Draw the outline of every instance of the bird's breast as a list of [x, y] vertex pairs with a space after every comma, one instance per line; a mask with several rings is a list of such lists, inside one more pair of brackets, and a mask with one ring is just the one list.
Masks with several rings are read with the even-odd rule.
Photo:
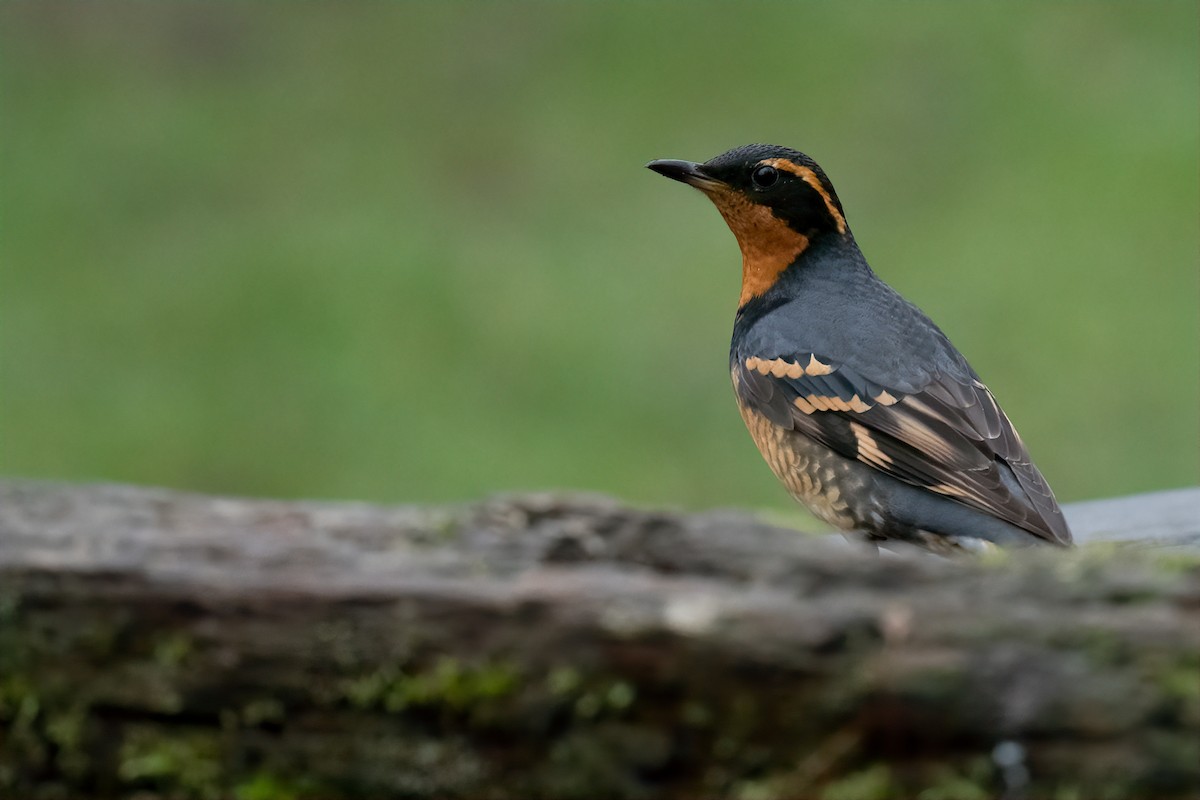
[[[779, 426], [741, 401], [739, 396], [738, 407], [752, 439], [770, 468], [792, 496], [822, 520], [835, 527], [846, 530], [854, 529], [861, 524], [861, 511], [852, 507], [851, 500], [861, 487], [852, 485], [862, 480], [849, 462], [801, 433]], [[735, 397], [737, 378], [735, 373]]]

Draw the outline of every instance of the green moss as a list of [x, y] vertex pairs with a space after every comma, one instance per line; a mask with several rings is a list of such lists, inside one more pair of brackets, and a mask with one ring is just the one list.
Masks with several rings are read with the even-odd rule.
[[585, 692], [576, 699], [574, 706], [574, 712], [576, 717], [584, 719], [590, 719], [598, 716], [603, 707], [603, 701], [600, 695], [594, 692]]
[[458, 538], [461, 532], [462, 528], [461, 520], [455, 515], [448, 514], [442, 517], [429, 520], [429, 529], [435, 533], [437, 541], [442, 544], [449, 544]]
[[20, 607], [21, 599], [20, 594], [14, 591], [0, 591], [0, 626], [15, 621]]
[[[575, 728], [553, 741], [547, 761], [539, 771], [537, 789], [529, 794], [557, 798], [561, 800], [586, 800], [600, 796], [639, 798], [654, 796], [655, 792], [640, 778], [643, 772], [660, 768], [670, 759], [671, 747], [668, 735], [657, 727], [631, 724], [615, 720], [605, 720], [586, 727]], [[519, 790], [510, 796], [521, 797]]]
[[559, 696], [573, 695], [579, 688], [582, 682], [580, 672], [572, 667], [559, 667], [550, 671], [546, 680], [547, 688], [552, 695]]
[[408, 672], [394, 667], [384, 668], [361, 678], [353, 679], [344, 684], [345, 695], [353, 704], [361, 708], [374, 708], [381, 707], [390, 712], [399, 712], [411, 708], [427, 708], [438, 707], [456, 711], [466, 711], [482, 703], [511, 695], [517, 685], [517, 673], [510, 665], [503, 663], [491, 663], [476, 665], [466, 665], [453, 658], [446, 657], [438, 660], [433, 666], [422, 671]]
[[1184, 574], [1200, 571], [1200, 555], [1192, 552], [1182, 551], [1168, 551], [1157, 553], [1151, 552], [1150, 557], [1156, 570], [1167, 573]]
[[87, 707], [81, 704], [69, 707], [64, 710], [47, 713], [44, 725], [44, 737], [56, 747], [55, 764], [65, 776], [76, 777], [85, 774], [91, 764], [91, 758], [86, 743], [86, 737], [89, 718]]
[[348, 679], [342, 683], [342, 691], [352, 705], [364, 709], [376, 707], [380, 703], [388, 688], [397, 679], [398, 671], [392, 668], [382, 668], [372, 673], [356, 678]]
[[382, 701], [387, 710], [395, 712], [413, 706], [441, 706], [455, 710], [466, 709], [478, 701], [502, 696], [510, 691], [514, 682], [509, 672], [499, 668], [484, 667], [478, 668], [465, 668], [456, 659], [444, 658], [438, 661], [433, 669], [410, 676], [403, 675], [388, 688]]
[[234, 787], [233, 794], [235, 800], [297, 800], [302, 797], [311, 796], [314, 788], [308, 781], [282, 777], [266, 771], [256, 773]]
[[1143, 747], [1148, 761], [1153, 764], [1153, 768], [1132, 779], [1128, 797], [1188, 797], [1200, 783], [1200, 740], [1196, 736], [1196, 726], [1194, 722], [1179, 731], [1171, 732], [1157, 730], [1148, 732], [1144, 738]]
[[183, 666], [185, 660], [192, 651], [193, 645], [190, 637], [181, 633], [169, 633], [159, 638], [154, 644], [152, 650], [152, 656], [154, 663], [165, 669], [175, 669]]
[[1076, 632], [1079, 638], [1078, 649], [1085, 654], [1092, 663], [1101, 666], [1112, 666], [1128, 663], [1131, 656], [1131, 646], [1122, 635], [1115, 631], [1095, 628], [1083, 628]]
[[1086, 800], [1086, 796], [1081, 788], [1077, 786], [1060, 786], [1055, 789], [1052, 796], [1053, 800]]
[[240, 724], [247, 727], [256, 727], [264, 723], [281, 722], [285, 716], [285, 709], [282, 703], [274, 698], [260, 698], [249, 702], [243, 706], [238, 716]]
[[885, 764], [876, 764], [828, 784], [820, 794], [820, 800], [885, 800], [897, 796], [897, 790], [890, 770]]
[[553, 684], [556, 691], [552, 690], [555, 695], [571, 702], [574, 715], [579, 719], [589, 720], [603, 716], [607, 717], [618, 716], [631, 709], [637, 699], [637, 691], [634, 685], [625, 681], [605, 681], [593, 682], [589, 686], [576, 674], [561, 676]]
[[916, 795], [917, 800], [988, 800], [995, 795], [993, 790], [988, 787], [991, 770], [985, 759], [981, 768], [969, 769], [967, 776], [951, 768], [939, 768], [931, 778], [929, 785]]
[[68, 774], [78, 774], [89, 759], [85, 742], [90, 699], [91, 683], [79, 679], [79, 673], [88, 674], [89, 663], [109, 663], [117, 640], [122, 630], [121, 614], [101, 610], [90, 616], [85, 610], [72, 615], [68, 625], [53, 612], [38, 612], [35, 605], [26, 606], [17, 592], [0, 593], [0, 731], [7, 724], [9, 739], [21, 741], [22, 747], [0, 748], [0, 762], [7, 756], [24, 767], [31, 756], [38, 764], [42, 759], [36, 754], [48, 745], [55, 753], [56, 766]]
[[[1094, 783], [1067, 783], [1058, 785], [1053, 788], [1049, 796], [1055, 800], [1141, 800], [1155, 795], [1147, 795], [1134, 791], [1126, 781], [1117, 780], [1100, 784]], [[1178, 797], [1187, 795], [1173, 794], [1167, 796]]]
[[965, 662], [956, 658], [943, 664], [924, 664], [915, 669], [903, 669], [889, 679], [893, 682], [892, 691], [913, 707], [937, 707], [947, 709], [956, 708], [961, 704], [960, 699], [968, 695], [967, 688], [968, 676]]
[[630, 684], [623, 681], [617, 681], [611, 685], [605, 695], [606, 705], [610, 708], [617, 711], [621, 711], [630, 707], [636, 698], [636, 689]]
[[781, 796], [779, 789], [774, 781], [768, 780], [750, 780], [737, 783], [730, 794], [734, 800], [778, 800]]
[[1159, 674], [1159, 685], [1165, 694], [1172, 698], [1189, 703], [1200, 702], [1200, 665], [1190, 661], [1175, 665]]
[[684, 723], [689, 726], [697, 728], [704, 728], [710, 726], [713, 721], [713, 713], [709, 707], [695, 700], [689, 700], [683, 707], [681, 715]]
[[68, 779], [86, 775], [92, 763], [91, 749], [87, 741], [89, 717], [86, 700], [76, 695], [69, 695], [51, 681], [41, 685], [23, 671], [4, 674], [0, 679], [0, 773], [0, 787], [10, 785], [30, 774], [57, 772]]
[[28, 698], [34, 695], [34, 690], [32, 684], [23, 674], [11, 673], [0, 675], [0, 720], [12, 720], [17, 716], [18, 710]]
[[136, 728], [129, 731], [121, 745], [117, 773], [120, 780], [128, 786], [168, 790], [189, 797], [206, 799], [219, 797], [223, 794], [221, 784], [223, 773], [219, 757], [220, 751], [218, 734], [210, 732], [194, 732], [182, 733], [155, 728]]
[[15, 687], [6, 700], [6, 713], [0, 715], [0, 721], [7, 722], [5, 747], [0, 752], [0, 761], [13, 764], [18, 767], [24, 766], [35, 771], [45, 768], [49, 759], [49, 747], [42, 730], [42, 703], [29, 685], [17, 678], [9, 683], [9, 687]]
[[1145, 663], [1147, 676], [1158, 690], [1162, 699], [1162, 709], [1168, 717], [1176, 720], [1182, 725], [1189, 728], [1200, 726], [1200, 653], [1190, 652], [1169, 657], [1164, 654], [1159, 659], [1148, 659]]
[[974, 559], [975, 563], [985, 568], [1011, 569], [1014, 559], [1014, 551], [1005, 549], [998, 547], [988, 547], [980, 552]]

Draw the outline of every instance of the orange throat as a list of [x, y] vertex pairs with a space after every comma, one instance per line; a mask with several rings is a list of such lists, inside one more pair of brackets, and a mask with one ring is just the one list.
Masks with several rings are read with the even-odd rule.
[[716, 189], [705, 191], [723, 217], [736, 238], [743, 255], [742, 287], [738, 305], [743, 306], [750, 300], [764, 293], [774, 285], [780, 275], [809, 246], [808, 238], [792, 229], [763, 206], [752, 203], [740, 194], [731, 190]]

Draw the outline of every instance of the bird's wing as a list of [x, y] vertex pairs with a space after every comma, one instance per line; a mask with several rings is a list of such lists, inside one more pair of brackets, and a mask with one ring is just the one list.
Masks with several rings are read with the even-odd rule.
[[801, 432], [848, 458], [855, 459], [896, 478], [994, 516], [1052, 542], [1066, 544], [1072, 539], [1057, 503], [1043, 476], [1032, 463], [1024, 444], [986, 386], [971, 374], [953, 375], [938, 371], [921, 377], [906, 390], [867, 379], [852, 368], [814, 353], [794, 353], [784, 357], [738, 356], [733, 368], [739, 401], [783, 427]]

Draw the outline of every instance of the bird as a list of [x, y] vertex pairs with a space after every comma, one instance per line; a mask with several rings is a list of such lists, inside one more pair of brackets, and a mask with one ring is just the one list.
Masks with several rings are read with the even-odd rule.
[[824, 170], [805, 153], [776, 145], [754, 144], [735, 148], [702, 163], [670, 159], [650, 161], [648, 169], [698, 189], [712, 201], [737, 240], [742, 256], [742, 280], [728, 360], [738, 409], [760, 453], [791, 495], [817, 516], [852, 539], [876, 548], [909, 545], [944, 555], [1030, 545], [1070, 546], [1073, 538], [1053, 493], [1003, 409], [966, 359], [929, 317], [875, 274], [855, 240], [838, 195]]

